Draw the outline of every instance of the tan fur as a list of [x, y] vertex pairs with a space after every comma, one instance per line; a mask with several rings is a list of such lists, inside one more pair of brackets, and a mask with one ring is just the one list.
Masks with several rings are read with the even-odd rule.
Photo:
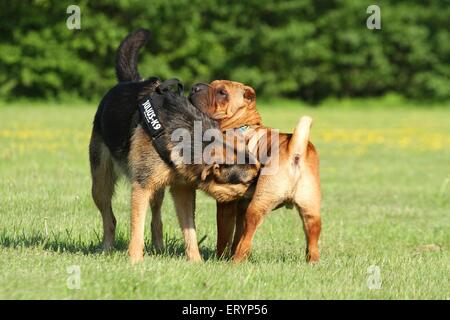
[[111, 199], [114, 193], [114, 186], [117, 179], [117, 175], [114, 171], [114, 165], [109, 152], [102, 140], [97, 134], [93, 133], [90, 145], [90, 149], [97, 149], [99, 160], [99, 165], [95, 167], [91, 166], [91, 173], [93, 182], [92, 187], [92, 196], [94, 201], [102, 216], [104, 233], [103, 236], [103, 248], [107, 251], [112, 249], [115, 239], [116, 220], [111, 205]]
[[[247, 169], [245, 173], [248, 180], [248, 184], [224, 184], [220, 165], [214, 171], [204, 164], [204, 178], [200, 181], [192, 171], [192, 167], [181, 163], [177, 164], [176, 170], [165, 163], [159, 156], [145, 131], [139, 125], [132, 134], [128, 161], [125, 170], [132, 183], [131, 198], [131, 232], [128, 253], [133, 263], [142, 261], [144, 252], [144, 234], [146, 214], [149, 206], [152, 210], [152, 241], [154, 248], [158, 251], [163, 250], [163, 227], [161, 219], [161, 208], [165, 187], [170, 186], [178, 218], [184, 236], [187, 258], [192, 261], [201, 261], [197, 240], [194, 221], [195, 199], [195, 189], [200, 188], [220, 202], [231, 201], [243, 196], [247, 191], [251, 181], [258, 173], [259, 168], [255, 166], [253, 170]], [[117, 171], [120, 166], [116, 165], [100, 136], [93, 132], [90, 145], [91, 168], [93, 185], [92, 190], [94, 201], [102, 214], [104, 230], [103, 245], [105, 249], [112, 249], [114, 242], [116, 221], [112, 209], [111, 202], [114, 191], [114, 185], [118, 175]]]
[[243, 230], [233, 258], [235, 262], [241, 261], [249, 255], [253, 238], [257, 228], [262, 222], [266, 214], [284, 202], [293, 203], [298, 210], [303, 222], [307, 244], [306, 257], [307, 261], [311, 262], [319, 260], [318, 242], [321, 227], [320, 210], [320, 199], [319, 160], [313, 144], [309, 143], [306, 156], [300, 164], [300, 177], [298, 180], [292, 179], [291, 162], [286, 149], [280, 152], [284, 153], [275, 174], [273, 175], [261, 176], [258, 180], [255, 192], [246, 211], [245, 218], [241, 227]]
[[[318, 241], [321, 229], [320, 207], [321, 195], [320, 191], [319, 160], [317, 152], [313, 145], [309, 140], [310, 128], [312, 121], [311, 117], [301, 117], [292, 137], [286, 134], [279, 134], [279, 163], [268, 163], [267, 168], [274, 167], [273, 174], [260, 176], [253, 194], [250, 200], [244, 198], [231, 203], [217, 203], [217, 225], [218, 229], [217, 248], [217, 257], [225, 256], [229, 253], [234, 254], [233, 260], [237, 262], [241, 261], [249, 255], [253, 238], [257, 228], [262, 222], [265, 215], [270, 211], [286, 204], [292, 204], [296, 207], [303, 222], [307, 246], [306, 251], [306, 258], [308, 262], [319, 261]], [[251, 153], [257, 156], [260, 148], [270, 148], [271, 136], [265, 132], [273, 130], [262, 125], [260, 116], [256, 108], [256, 96], [241, 107], [235, 105], [223, 106], [214, 102], [207, 111], [212, 117], [220, 121], [222, 129], [238, 128], [244, 125], [250, 125], [251, 129], [247, 133], [246, 142], [254, 135], [264, 136], [268, 139], [258, 139], [256, 144], [248, 146]], [[239, 83], [228, 81], [213, 81], [210, 85], [211, 93], [222, 87], [228, 88], [233, 87], [242, 89], [249, 88]], [[231, 226], [235, 222], [234, 234]]]
[[183, 183], [177, 184], [176, 183], [171, 186], [171, 190], [175, 204], [175, 206], [178, 217], [185, 241], [186, 249], [186, 254], [189, 260], [192, 261], [197, 262], [202, 260], [199, 251], [196, 234], [195, 223], [195, 188], [189, 185]]
[[256, 109], [256, 95], [254, 89], [241, 83], [227, 80], [216, 80], [210, 83], [210, 85], [214, 90], [225, 89], [229, 96], [227, 102], [218, 102], [212, 94], [211, 99], [211, 104], [209, 109], [204, 111], [210, 115], [214, 119], [219, 120], [222, 130], [237, 128], [243, 125], [261, 125], [261, 118]]
[[[171, 192], [174, 200], [178, 218], [184, 237], [187, 257], [192, 261], [202, 261], [198, 247], [194, 221], [195, 199], [195, 185], [220, 201], [229, 201], [244, 195], [248, 187], [240, 184], [230, 185], [217, 183], [213, 180], [207, 182], [203, 181], [199, 182], [189, 169], [190, 167], [180, 163], [175, 171], [166, 164], [157, 154], [148, 136], [141, 127], [137, 127], [132, 137], [129, 156], [129, 165], [131, 169], [131, 181], [138, 181], [138, 175], [144, 173], [149, 176], [147, 184], [142, 186], [134, 182], [132, 188], [131, 239], [129, 249], [129, 254], [133, 262], [137, 262], [142, 259], [144, 246], [144, 235], [145, 214], [149, 203], [154, 204], [155, 195], [167, 186], [171, 186]], [[158, 229], [153, 237], [157, 243], [162, 243], [162, 225], [158, 220], [154, 222]], [[186, 178], [181, 178], [181, 174]]]

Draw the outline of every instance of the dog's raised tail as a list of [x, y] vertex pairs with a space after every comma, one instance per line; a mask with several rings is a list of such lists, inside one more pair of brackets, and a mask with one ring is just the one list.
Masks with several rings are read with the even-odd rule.
[[150, 36], [150, 31], [145, 29], [139, 29], [134, 32], [130, 34], [123, 40], [118, 49], [116, 57], [116, 75], [119, 82], [136, 81], [142, 80], [139, 74], [137, 69], [138, 53], [140, 48], [146, 43]]
[[311, 126], [313, 121], [311, 117], [307, 116], [302, 116], [299, 121], [295, 129], [291, 139], [288, 146], [288, 150], [290, 155], [295, 163], [298, 164], [300, 160], [306, 156], [310, 136], [310, 132]]

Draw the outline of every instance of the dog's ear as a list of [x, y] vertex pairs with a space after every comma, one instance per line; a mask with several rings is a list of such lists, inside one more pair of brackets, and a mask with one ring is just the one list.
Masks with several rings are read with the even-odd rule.
[[255, 90], [251, 87], [249, 86], [245, 86], [244, 89], [244, 99], [248, 100], [250, 102], [254, 102], [256, 99], [256, 94]]
[[201, 180], [204, 181], [205, 181], [208, 176], [212, 174], [216, 177], [220, 176], [220, 167], [217, 163], [213, 163], [213, 164], [205, 166], [201, 174]]

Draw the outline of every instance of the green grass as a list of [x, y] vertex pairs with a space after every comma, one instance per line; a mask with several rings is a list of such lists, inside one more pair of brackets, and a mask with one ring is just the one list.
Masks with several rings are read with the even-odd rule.
[[[147, 239], [147, 254], [142, 265], [131, 266], [125, 253], [129, 236], [129, 190], [126, 182], [120, 182], [114, 204], [118, 225], [118, 250], [108, 255], [97, 251], [101, 232], [101, 219], [90, 197], [90, 181], [87, 148], [92, 119], [96, 109], [92, 106], [79, 106], [72, 108], [53, 106], [1, 105], [0, 110], [0, 294], [1, 299], [101, 299], [105, 298], [124, 299], [305, 299], [323, 298], [332, 299], [398, 299], [450, 299], [450, 110], [443, 108], [422, 109], [365, 107], [334, 108], [325, 106], [311, 110], [293, 103], [261, 103], [261, 111], [266, 124], [290, 132], [300, 115], [311, 114], [315, 120], [311, 137], [320, 152], [323, 199], [322, 213], [323, 228], [320, 244], [322, 260], [316, 265], [306, 265], [303, 254], [305, 243], [300, 219], [295, 211], [283, 209], [270, 214], [257, 232], [252, 258], [239, 266], [217, 260], [214, 255], [216, 233], [214, 200], [198, 192], [197, 219], [199, 239], [206, 237], [200, 246], [206, 262], [202, 264], [188, 263], [184, 257], [182, 236], [177, 223], [172, 202], [168, 194], [164, 203], [163, 216], [167, 249], [163, 255], [152, 254]], [[67, 267], [78, 265], [81, 271], [81, 286], [79, 290], [69, 289], [66, 284], [68, 278]], [[367, 285], [369, 275], [366, 270], [372, 265], [380, 267], [382, 283], [380, 290], [370, 290]], [[149, 220], [145, 238], [150, 239]]]

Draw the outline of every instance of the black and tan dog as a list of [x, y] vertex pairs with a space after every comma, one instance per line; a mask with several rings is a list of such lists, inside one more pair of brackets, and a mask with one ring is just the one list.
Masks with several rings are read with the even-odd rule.
[[[191, 260], [201, 260], [198, 248], [194, 223], [195, 189], [199, 188], [222, 203], [244, 196], [259, 170], [259, 164], [236, 165], [204, 164], [187, 164], [182, 161], [177, 161], [178, 153], [172, 152], [174, 145], [170, 138], [174, 130], [181, 128], [192, 132], [195, 121], [200, 121], [204, 130], [211, 128], [219, 128], [219, 124], [191, 104], [186, 98], [161, 92], [161, 82], [156, 78], [142, 80], [137, 71], [137, 53], [149, 37], [148, 31], [141, 29], [127, 37], [119, 47], [116, 64], [116, 70], [119, 83], [110, 90], [101, 101], [95, 116], [89, 150], [92, 178], [92, 196], [103, 217], [103, 247], [109, 250], [114, 244], [116, 221], [113, 212], [111, 202], [117, 177], [123, 173], [130, 179], [132, 188], [131, 195], [131, 237], [128, 251], [133, 263], [143, 259], [145, 216], [150, 204], [152, 211], [152, 242], [158, 250], [162, 248], [162, 237], [161, 206], [165, 187], [169, 186], [173, 196], [178, 217], [185, 239], [187, 257]], [[155, 108], [156, 115], [164, 128], [164, 132], [157, 142], [151, 139], [145, 129], [137, 106], [140, 100], [159, 91], [163, 98], [164, 104], [162, 108]], [[160, 155], [164, 152], [169, 155], [166, 160]]]

